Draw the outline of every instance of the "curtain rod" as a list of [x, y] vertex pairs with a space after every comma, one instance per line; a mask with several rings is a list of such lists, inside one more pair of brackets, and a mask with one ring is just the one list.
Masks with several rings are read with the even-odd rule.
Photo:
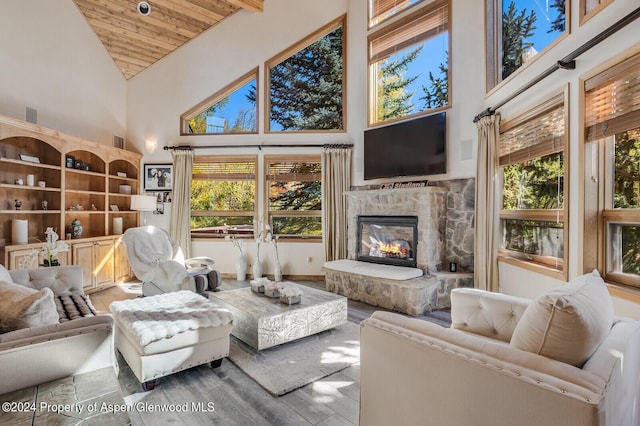
[[488, 108], [477, 115], [472, 121], [475, 123], [485, 116], [492, 115], [500, 108], [559, 69], [575, 69], [575, 59], [629, 24], [640, 17], [640, 7], [639, 7], [603, 31], [586, 42], [568, 55], [556, 62], [557, 63], [546, 70], [492, 108]]
[[337, 144], [269, 144], [265, 145], [257, 144], [231, 145], [219, 145], [197, 146], [184, 145], [172, 146], [166, 146], [162, 148], [165, 150], [184, 150], [205, 149], [228, 148], [258, 148], [260, 151], [263, 148], [306, 148], [310, 147], [333, 148], [352, 148], [354, 144], [346, 143], [341, 143]]

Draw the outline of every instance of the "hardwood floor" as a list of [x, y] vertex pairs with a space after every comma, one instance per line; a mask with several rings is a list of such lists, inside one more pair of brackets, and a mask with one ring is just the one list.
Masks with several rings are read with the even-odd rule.
[[[190, 410], [185, 413], [163, 413], [133, 410], [129, 413], [132, 425], [153, 425], [166, 424], [205, 425], [210, 424], [233, 425], [312, 425], [329, 426], [358, 425], [359, 395], [359, 364], [355, 365], [277, 398], [271, 395], [231, 362], [225, 359], [219, 368], [212, 369], [208, 366], [199, 366], [161, 379], [160, 384], [153, 392], [143, 392], [137, 380], [123, 359], [119, 357], [120, 372], [119, 380], [126, 403], [141, 402], [160, 405], [202, 403], [205, 408], [209, 402], [213, 402], [213, 410]], [[109, 306], [112, 301], [138, 297], [141, 284], [132, 282], [91, 294], [91, 301], [98, 311], [109, 312]], [[348, 320], [357, 324], [379, 309], [351, 299], [348, 303]], [[419, 318], [447, 326], [451, 323], [449, 311], [437, 311]], [[248, 281], [223, 280], [221, 291], [249, 286]], [[303, 285], [324, 289], [324, 281], [295, 281]]]

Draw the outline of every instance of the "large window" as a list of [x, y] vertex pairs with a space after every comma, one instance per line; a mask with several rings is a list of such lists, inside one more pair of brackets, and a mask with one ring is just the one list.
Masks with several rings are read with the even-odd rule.
[[566, 0], [531, 1], [527, 0], [486, 0], [486, 10], [487, 44], [486, 48], [487, 66], [486, 80], [487, 90], [492, 89], [546, 49], [562, 36], [568, 33], [570, 2]]
[[550, 274], [566, 278], [565, 270], [566, 258], [565, 241], [567, 226], [567, 213], [564, 181], [567, 174], [565, 156], [566, 134], [565, 93], [561, 93], [523, 114], [501, 123], [498, 152], [500, 168], [502, 172], [502, 209], [500, 213], [502, 234], [500, 253], [501, 260]]
[[258, 69], [256, 68], [205, 100], [181, 116], [181, 134], [185, 135], [194, 134], [222, 134], [257, 133], [257, 105], [256, 96]]
[[370, 88], [369, 93], [369, 124], [375, 124], [434, 111], [450, 105], [450, 63], [448, 54], [450, 50], [449, 23], [449, 2], [439, 0], [410, 13], [400, 19], [373, 32], [368, 38], [368, 52]]
[[344, 89], [345, 33], [345, 21], [342, 17], [268, 61], [265, 66], [267, 70], [266, 97], [267, 104], [265, 121], [269, 131], [345, 131]]
[[268, 196], [268, 221], [271, 225], [273, 234], [283, 237], [296, 238], [322, 238], [322, 227], [321, 164], [320, 157], [316, 155], [310, 156], [265, 156], [266, 186], [266, 192]]
[[196, 156], [194, 162], [192, 176], [191, 199], [191, 228], [192, 236], [223, 236], [227, 234], [235, 234], [239, 236], [253, 237], [256, 210], [257, 158], [253, 156], [232, 157], [214, 156]]
[[585, 226], [585, 248], [587, 243], [593, 248], [584, 252], [585, 268], [597, 267], [606, 274], [607, 281], [640, 287], [640, 53], [587, 80], [585, 84]]

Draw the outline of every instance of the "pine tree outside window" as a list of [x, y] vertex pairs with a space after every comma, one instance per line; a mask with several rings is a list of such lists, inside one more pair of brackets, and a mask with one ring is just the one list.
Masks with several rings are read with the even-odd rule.
[[344, 73], [346, 57], [345, 26], [345, 17], [343, 16], [266, 62], [266, 93], [265, 122], [269, 132], [302, 132], [309, 131], [332, 132], [344, 132], [346, 120], [345, 115], [345, 82]]
[[450, 63], [449, 59], [450, 43], [449, 1], [439, 0], [419, 9], [412, 8], [404, 13], [402, 18], [371, 33], [368, 38], [369, 82], [369, 125], [435, 112], [450, 105]]
[[300, 238], [320, 240], [322, 236], [322, 219], [321, 160], [319, 155], [275, 156], [265, 156], [266, 190], [268, 197], [267, 216], [274, 235], [286, 238]]
[[570, 12], [571, 8], [570, 0], [551, 0], [544, 2], [532, 2], [528, 0], [486, 0], [486, 64], [487, 68], [486, 79], [486, 90], [490, 91], [512, 75], [516, 71], [548, 50], [561, 39], [569, 33]]
[[191, 231], [192, 237], [223, 237], [229, 234], [233, 234], [240, 238], [253, 238], [257, 199], [257, 156], [196, 156], [194, 160], [191, 191]]
[[566, 144], [566, 93], [562, 92], [510, 120], [501, 121], [498, 160], [502, 173], [502, 209], [500, 213], [502, 236], [499, 257], [501, 261], [530, 269], [566, 280], [566, 253], [565, 244], [568, 227], [565, 187], [564, 182], [568, 175], [565, 150]]

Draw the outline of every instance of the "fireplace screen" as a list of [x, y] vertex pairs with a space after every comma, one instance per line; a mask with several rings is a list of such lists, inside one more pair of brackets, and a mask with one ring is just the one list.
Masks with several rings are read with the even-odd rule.
[[417, 217], [413, 216], [358, 216], [358, 260], [384, 264], [416, 267], [417, 234]]

